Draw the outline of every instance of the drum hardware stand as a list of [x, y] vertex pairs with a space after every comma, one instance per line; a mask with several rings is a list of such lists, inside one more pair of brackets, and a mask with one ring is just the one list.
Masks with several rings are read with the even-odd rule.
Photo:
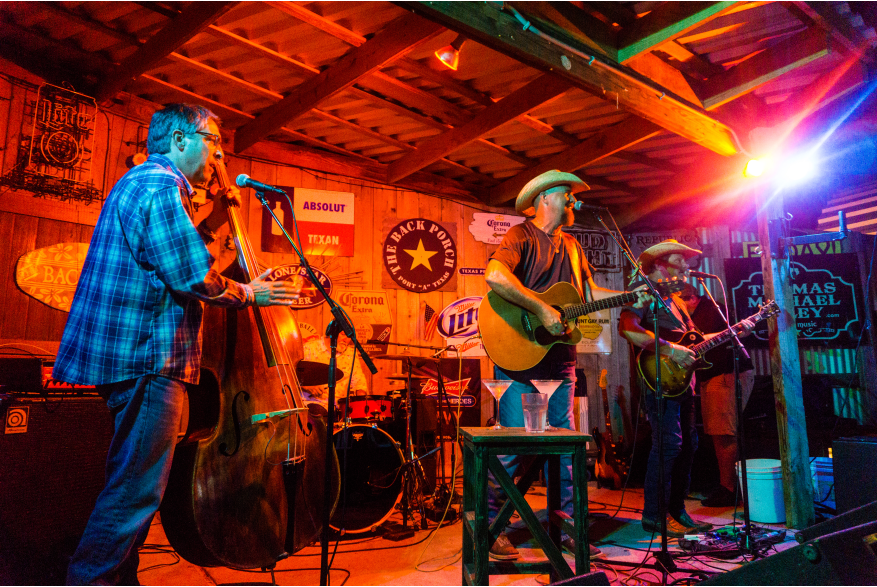
[[[334, 454], [334, 432], [333, 428], [335, 405], [336, 366], [337, 358], [337, 340], [342, 331], [351, 340], [370, 372], [376, 374], [377, 368], [368, 354], [357, 339], [355, 329], [343, 309], [330, 295], [314, 272], [303, 252], [298, 248], [283, 224], [277, 217], [266, 197], [264, 191], [255, 190], [256, 196], [263, 206], [270, 214], [296, 253], [310, 280], [325, 300], [333, 316], [333, 320], [327, 325], [326, 334], [330, 339], [331, 348], [328, 383], [329, 390], [328, 401], [328, 416], [326, 431], [324, 487], [327, 491], [331, 484], [331, 465]], [[321, 560], [320, 585], [329, 585], [329, 538], [332, 500], [327, 498], [323, 500], [322, 515]], [[279, 189], [286, 197], [294, 214], [294, 208], [287, 194]]]

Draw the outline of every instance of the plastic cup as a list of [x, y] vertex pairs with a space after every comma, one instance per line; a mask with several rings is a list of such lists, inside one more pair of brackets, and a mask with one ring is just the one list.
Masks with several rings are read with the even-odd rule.
[[521, 397], [525, 428], [526, 432], [530, 432], [541, 433], [545, 431], [547, 421], [548, 395], [540, 393], [523, 393]]

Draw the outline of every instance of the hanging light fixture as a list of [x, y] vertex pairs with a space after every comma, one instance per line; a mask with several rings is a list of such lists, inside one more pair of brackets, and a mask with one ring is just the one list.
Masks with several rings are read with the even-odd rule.
[[460, 50], [463, 44], [467, 39], [462, 35], [458, 35], [452, 43], [436, 51], [435, 56], [447, 67], [455, 71], [457, 70], [459, 62], [459, 56]]

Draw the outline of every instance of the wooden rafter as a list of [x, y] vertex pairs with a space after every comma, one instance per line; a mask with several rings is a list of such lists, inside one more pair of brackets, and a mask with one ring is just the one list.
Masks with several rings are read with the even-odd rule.
[[829, 54], [828, 40], [824, 32], [817, 29], [806, 29], [779, 42], [751, 58], [734, 66], [722, 73], [712, 77], [704, 83], [701, 98], [705, 108], [709, 110], [743, 95], [789, 71]]
[[726, 10], [732, 8], [735, 2], [731, 1], [722, 2], [665, 2], [643, 17], [638, 19], [622, 30], [618, 37], [618, 44], [615, 60], [620, 64], [634, 57], [685, 34], [722, 14]]
[[[600, 97], [617, 100], [626, 110], [722, 155], [731, 155], [740, 151], [735, 135], [727, 126], [712, 118], [705, 112], [620, 66], [596, 61], [553, 44], [539, 36], [523, 31], [514, 16], [493, 6], [466, 2], [407, 2], [403, 4], [485, 45], [543, 71], [553, 70], [579, 87]], [[578, 44], [572, 38], [558, 39], [571, 46]], [[563, 59], [569, 62], [569, 67], [556, 67]]]
[[195, 35], [202, 31], [237, 2], [198, 2], [190, 4], [186, 9], [143, 44], [137, 51], [122, 62], [115, 69], [97, 88], [95, 98], [100, 103], [105, 103], [111, 99], [131, 81], [150, 69], [171, 53], [175, 51]]
[[[600, 176], [586, 174], [579, 172], [575, 174], [588, 184], [592, 186], [600, 186], [609, 190], [620, 191], [638, 197], [647, 197], [647, 192], [640, 188], [635, 188], [625, 183], [608, 179]], [[582, 197], [585, 198], [587, 204], [587, 193]]]
[[241, 128], [236, 135], [236, 148], [238, 152], [244, 151], [276, 129], [318, 105], [321, 101], [350, 86], [359, 79], [372, 72], [442, 31], [441, 26], [413, 14], [406, 14], [390, 24], [370, 41], [349, 52], [331, 67], [297, 87], [291, 94], [278, 103], [270, 107], [253, 121]]
[[[394, 66], [439, 84], [483, 106], [493, 105], [497, 100], [444, 73], [433, 69], [418, 61], [403, 56], [394, 62]], [[309, 10], [303, 5], [280, 1], [270, 3], [276, 8], [353, 46], [358, 46], [367, 41], [364, 37], [328, 19]], [[439, 104], [436, 100], [442, 100], [437, 97], [425, 97], [422, 90], [415, 96], [410, 95], [412, 88], [403, 82], [394, 88], [384, 83], [382, 88], [392, 94], [388, 96], [408, 104], [418, 103], [421, 109], [440, 118], [443, 111], [450, 121], [454, 121], [459, 124], [470, 118], [471, 114], [448, 103]], [[541, 133], [548, 135], [565, 144], [574, 145], [580, 143], [579, 139], [529, 115], [524, 114], [515, 118], [520, 123]], [[514, 160], [521, 162], [519, 157], [506, 150], [507, 154]], [[486, 140], [484, 146], [493, 148]], [[367, 82], [362, 84], [368, 86]]]
[[545, 102], [567, 91], [570, 87], [569, 82], [550, 74], [544, 74], [523, 87], [485, 109], [466, 123], [443, 134], [430, 138], [419, 145], [417, 149], [390, 165], [388, 169], [387, 183], [393, 183], [410, 174], [451, 153], [462, 146], [484, 135], [494, 129]]
[[495, 205], [501, 205], [515, 198], [520, 190], [529, 180], [546, 171], [554, 169], [571, 172], [625, 149], [662, 132], [661, 128], [650, 122], [636, 118], [631, 118], [604, 130], [585, 140], [578, 145], [542, 161], [536, 165], [492, 188], [490, 192], [489, 203]]

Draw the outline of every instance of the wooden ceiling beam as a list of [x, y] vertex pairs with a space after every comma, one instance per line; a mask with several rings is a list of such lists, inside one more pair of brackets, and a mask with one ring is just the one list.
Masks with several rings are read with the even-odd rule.
[[156, 65], [164, 58], [176, 50], [197, 34], [205, 29], [220, 16], [237, 3], [221, 1], [219, 2], [198, 2], [190, 4], [182, 13], [167, 24], [114, 69], [97, 88], [95, 98], [98, 103], [105, 104], [110, 100], [130, 82]]
[[[260, 142], [249, 149], [247, 155], [272, 161], [283, 164], [350, 177], [385, 185], [386, 165], [375, 162], [359, 162], [328, 153], [319, 152], [294, 145]], [[418, 172], [398, 183], [399, 187], [413, 190], [422, 193], [438, 195], [482, 203], [487, 191], [476, 188], [452, 179], [424, 172]]]
[[634, 163], [650, 167], [654, 169], [671, 173], [678, 173], [681, 168], [667, 160], [651, 157], [638, 153], [626, 151], [620, 151], [613, 154], [613, 157]]
[[550, 74], [544, 74], [501, 100], [486, 108], [473, 118], [464, 124], [442, 134], [426, 140], [419, 144], [417, 149], [391, 164], [388, 168], [388, 183], [393, 183], [425, 167], [431, 163], [453, 152], [462, 146], [479, 138], [509, 121], [545, 102], [556, 97], [570, 89], [570, 85], [567, 81]]
[[[307, 160], [311, 162], [319, 160], [331, 160], [335, 162], [333, 166], [319, 166], [311, 168], [331, 173], [338, 173], [384, 183], [382, 177], [386, 176], [385, 166], [368, 157], [285, 127], [280, 129], [283, 134], [337, 154], [333, 155], [316, 151], [308, 151]], [[471, 200], [479, 200], [480, 189], [469, 189], [469, 184], [424, 172], [420, 172], [400, 183], [403, 187]], [[254, 119], [252, 115], [147, 74], [143, 74], [142, 78], [162, 86], [221, 112], [225, 112], [246, 119]], [[261, 157], [259, 153], [266, 149], [270, 152], [278, 148], [285, 151], [305, 152], [305, 148], [281, 143], [260, 142], [248, 151], [248, 156]], [[482, 177], [468, 168], [462, 167], [470, 174]], [[266, 153], [263, 157], [267, 160], [276, 160]], [[490, 182], [494, 180], [485, 176]], [[448, 161], [452, 166], [454, 162]], [[302, 160], [302, 166], [306, 166]]]
[[[589, 185], [599, 186], [616, 191], [620, 191], [638, 197], [647, 197], [649, 193], [645, 190], [632, 187], [625, 183], [611, 180], [600, 176], [585, 174], [580, 172], [575, 174]], [[587, 203], [589, 199], [586, 192], [580, 199]]]
[[632, 117], [600, 132], [583, 141], [579, 145], [544, 160], [491, 189], [488, 201], [491, 205], [501, 205], [513, 200], [528, 181], [540, 174], [553, 169], [569, 172], [573, 172], [589, 164], [612, 155], [663, 132], [660, 127], [648, 121]]
[[[488, 95], [477, 90], [445, 73], [435, 70], [416, 60], [407, 57], [403, 57], [393, 62], [394, 66], [439, 84], [483, 106], [490, 106], [497, 101]], [[353, 46], [358, 46], [367, 41], [364, 37], [328, 19], [309, 10], [304, 6], [284, 1], [268, 2], [283, 12], [317, 28]], [[418, 90], [390, 77], [399, 90], [391, 90], [394, 95], [388, 95], [407, 104], [420, 103], [423, 112], [446, 112], [446, 118], [459, 125], [469, 118], [469, 113], [463, 114], [460, 109], [435, 96], [424, 96], [425, 92], [419, 89], [412, 103], [411, 90]], [[550, 125], [525, 114], [516, 119], [526, 126], [569, 145], [578, 144], [578, 139]], [[384, 78], [378, 82], [386, 91], [389, 87]], [[381, 91], [367, 81], [363, 80], [362, 85]]]
[[526, 15], [528, 19], [533, 19], [539, 29], [554, 34], [570, 35], [585, 46], [605, 56], [615, 60], [617, 52], [617, 33], [611, 26], [596, 18], [587, 12], [578, 8], [569, 2], [512, 2], [513, 7]]
[[[627, 110], [689, 140], [723, 155], [731, 155], [741, 151], [733, 131], [700, 109], [622, 66], [599, 60], [592, 61], [587, 55], [562, 48], [532, 33], [524, 31], [513, 15], [490, 4], [463, 2], [403, 2], [402, 4], [478, 42], [542, 71], [552, 71], [568, 79], [575, 85], [601, 98], [617, 102]], [[559, 40], [573, 48], [578, 42], [567, 37]], [[562, 62], [568, 62], [569, 67], [557, 66]]]
[[779, 42], [751, 58], [738, 64], [723, 72], [712, 77], [705, 82], [701, 91], [701, 100], [708, 111], [721, 105], [749, 92], [789, 71], [795, 69], [829, 54], [828, 40], [825, 32], [819, 29], [806, 29]]
[[334, 94], [347, 88], [357, 81], [442, 31], [442, 26], [412, 14], [406, 14], [388, 25], [371, 40], [347, 53], [331, 67], [300, 85], [288, 96], [262, 113], [253, 121], [247, 124], [236, 133], [236, 148], [239, 153], [250, 147], [273, 131], [306, 112]]
[[733, 1], [721, 2], [664, 2], [648, 14], [638, 19], [619, 33], [617, 51], [614, 59], [619, 63], [623, 63], [662, 44], [682, 36], [688, 32], [719, 16], [734, 5]]
[[834, 40], [844, 47], [847, 52], [868, 63], [873, 60], [873, 55], [865, 51], [872, 46], [872, 42], [850, 23], [849, 14], [842, 14], [838, 12], [839, 3], [833, 2], [794, 1], [787, 3], [787, 8], [794, 14], [806, 22], [809, 20], [830, 34]]

